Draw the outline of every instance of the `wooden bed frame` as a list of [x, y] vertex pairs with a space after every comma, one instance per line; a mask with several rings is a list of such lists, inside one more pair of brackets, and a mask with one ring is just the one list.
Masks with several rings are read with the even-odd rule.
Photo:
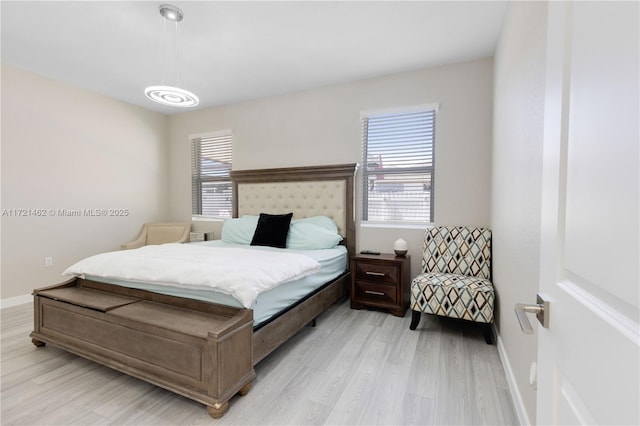
[[[34, 290], [34, 330], [31, 334], [33, 343], [39, 347], [48, 343], [205, 404], [210, 416], [220, 418], [228, 408], [228, 402], [235, 394], [246, 395], [255, 376], [254, 366], [347, 293], [349, 276], [347, 272], [254, 330], [253, 325], [253, 312], [249, 310], [160, 294], [77, 278], [58, 285]], [[354, 176], [357, 164], [340, 165], [237, 171], [231, 171], [234, 195], [233, 215], [294, 212], [294, 218], [321, 215], [331, 216], [336, 220], [350, 256], [355, 252]]]

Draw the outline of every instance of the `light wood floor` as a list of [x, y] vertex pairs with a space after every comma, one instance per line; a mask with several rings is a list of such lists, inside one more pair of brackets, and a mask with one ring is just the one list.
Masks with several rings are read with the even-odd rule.
[[209, 417], [203, 405], [62, 351], [49, 345], [43, 348], [33, 346], [28, 335], [32, 328], [32, 304], [3, 309], [1, 313], [1, 402], [0, 421], [2, 425], [98, 425], [102, 424], [165, 425], [247, 425], [252, 424], [303, 425], [396, 424], [400, 425], [465, 424], [517, 424], [517, 419], [496, 347], [485, 344], [481, 330], [453, 321], [424, 315], [417, 331], [409, 331], [410, 313], [401, 319], [382, 312], [349, 310], [349, 302], [335, 305], [319, 317], [315, 328], [307, 327], [286, 344], [256, 366], [257, 379], [246, 397], [234, 396], [229, 411], [218, 421]]

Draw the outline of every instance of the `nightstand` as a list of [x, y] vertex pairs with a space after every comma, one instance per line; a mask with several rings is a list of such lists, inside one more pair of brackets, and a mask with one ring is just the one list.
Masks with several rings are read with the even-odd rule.
[[190, 232], [190, 242], [197, 242], [214, 240], [215, 236], [213, 232]]
[[400, 257], [390, 254], [370, 255], [358, 254], [351, 258], [351, 273], [352, 277], [351, 288], [351, 309], [361, 309], [366, 306], [387, 309], [394, 315], [403, 317], [409, 304], [410, 296], [410, 256]]

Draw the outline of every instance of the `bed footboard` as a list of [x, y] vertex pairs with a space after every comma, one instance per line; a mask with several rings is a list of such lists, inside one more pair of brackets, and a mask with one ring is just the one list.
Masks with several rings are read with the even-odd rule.
[[36, 346], [48, 343], [205, 404], [210, 415], [217, 418], [223, 415], [228, 406], [228, 402], [236, 393], [247, 394], [255, 375], [252, 358], [252, 311], [167, 296], [161, 296], [139, 290], [123, 289], [79, 279], [74, 279], [61, 285], [34, 291], [34, 330], [31, 336]]

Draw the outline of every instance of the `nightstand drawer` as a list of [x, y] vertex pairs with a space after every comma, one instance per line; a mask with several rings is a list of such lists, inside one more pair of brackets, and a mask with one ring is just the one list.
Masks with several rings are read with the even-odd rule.
[[388, 304], [395, 305], [397, 302], [397, 287], [383, 284], [375, 284], [356, 281], [355, 284], [355, 296], [358, 301], [366, 303], [383, 304]]
[[391, 285], [396, 286], [399, 281], [399, 268], [393, 264], [383, 264], [364, 262], [360, 261], [355, 263], [355, 280], [364, 280], [375, 283]]

